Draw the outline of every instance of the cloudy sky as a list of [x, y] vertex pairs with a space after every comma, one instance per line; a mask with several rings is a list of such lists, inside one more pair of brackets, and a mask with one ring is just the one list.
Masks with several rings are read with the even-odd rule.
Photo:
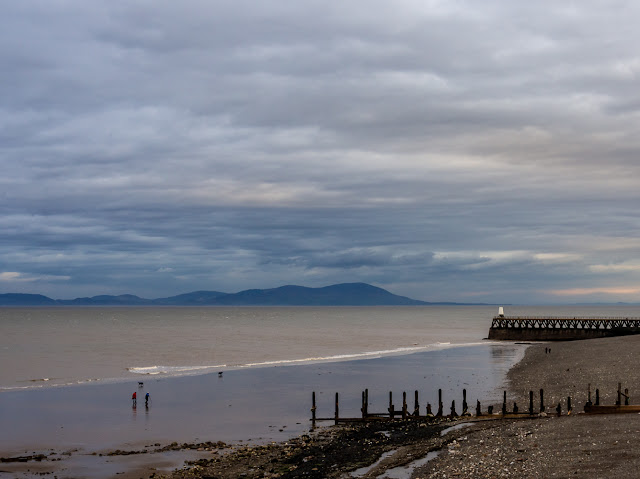
[[27, 0], [4, 3], [0, 22], [0, 292], [34, 292], [57, 298], [128, 293], [154, 298], [202, 289], [228, 292], [293, 284], [315, 287], [363, 280], [402, 295], [429, 301], [548, 303], [640, 300], [640, 3], [629, 1], [521, 1], [355, 0], [351, 1], [139, 0]]

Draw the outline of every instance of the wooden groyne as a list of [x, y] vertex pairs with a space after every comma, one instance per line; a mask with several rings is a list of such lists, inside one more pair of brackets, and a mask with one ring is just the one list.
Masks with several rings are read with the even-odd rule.
[[640, 334], [640, 318], [618, 317], [597, 317], [589, 318], [542, 316], [517, 316], [511, 317], [499, 315], [493, 318], [491, 327], [489, 331], [488, 339], [495, 340], [540, 341], [565, 341], [627, 335]]
[[[431, 404], [427, 403], [423, 415], [419, 402], [419, 391], [414, 391], [414, 409], [409, 409], [406, 391], [402, 395], [402, 404], [401, 408], [396, 408], [393, 401], [393, 393], [389, 391], [389, 403], [386, 411], [376, 412], [369, 412], [369, 390], [362, 391], [361, 416], [340, 416], [340, 410], [339, 395], [336, 391], [333, 417], [318, 417], [315, 390], [312, 394], [311, 420], [314, 427], [318, 421], [332, 421], [337, 425], [343, 423], [361, 423], [379, 421], [408, 420], [416, 420], [425, 421], [441, 419], [473, 419], [526, 418], [548, 416], [545, 404], [544, 389], [539, 389], [539, 407], [534, 406], [534, 391], [529, 391], [528, 409], [520, 409], [515, 401], [510, 409], [504, 390], [501, 411], [494, 413], [492, 404], [483, 413], [480, 401], [476, 402], [475, 412], [470, 411], [467, 401], [467, 390], [463, 388], [461, 413], [456, 412], [456, 403], [453, 399], [449, 412], [445, 412], [441, 388], [438, 392], [437, 412], [433, 413]], [[614, 405], [601, 405], [599, 389], [595, 389], [595, 402], [592, 403], [591, 384], [588, 385], [588, 393], [582, 414], [603, 414], [640, 413], [640, 405], [634, 405], [630, 404], [629, 390], [618, 383], [617, 399]], [[573, 413], [572, 398], [568, 396], [565, 405], [567, 416]], [[564, 414], [563, 405], [560, 401], [556, 406], [551, 406], [558, 417]]]
[[[431, 419], [446, 418], [450, 419], [463, 418], [528, 417], [533, 417], [545, 411], [544, 398], [544, 391], [540, 389], [540, 404], [539, 409], [534, 409], [534, 392], [530, 391], [529, 406], [527, 410], [520, 410], [515, 402], [510, 410], [507, 403], [507, 392], [504, 392], [502, 408], [499, 413], [494, 414], [492, 405], [483, 413], [480, 401], [476, 402], [475, 411], [471, 411], [467, 402], [467, 396], [466, 389], [463, 389], [460, 413], [456, 410], [456, 401], [452, 400], [450, 408], [446, 412], [442, 397], [442, 389], [438, 391], [437, 409], [434, 413], [431, 404], [427, 403], [422, 414], [419, 399], [419, 391], [414, 391], [414, 404], [411, 410], [408, 405], [406, 391], [402, 395], [402, 406], [397, 408], [393, 401], [393, 393], [389, 391], [389, 403], [386, 411], [374, 412], [369, 412], [369, 390], [362, 391], [361, 415], [356, 417], [342, 416], [340, 410], [339, 394], [335, 392], [334, 417], [317, 417], [316, 392], [312, 393], [311, 421], [314, 425], [318, 421], [333, 421], [336, 425], [342, 423], [366, 422], [400, 420], [419, 420], [423, 421]], [[568, 398], [568, 413], [571, 413], [571, 399]], [[560, 403], [556, 410], [559, 415], [562, 408]]]
[[595, 403], [591, 402], [591, 389], [589, 384], [588, 399], [584, 407], [584, 412], [588, 414], [609, 414], [632, 413], [640, 413], [640, 405], [631, 405], [630, 402], [629, 390], [626, 388], [622, 391], [621, 383], [618, 383], [617, 395], [617, 399], [614, 405], [600, 405], [599, 390], [596, 388]]

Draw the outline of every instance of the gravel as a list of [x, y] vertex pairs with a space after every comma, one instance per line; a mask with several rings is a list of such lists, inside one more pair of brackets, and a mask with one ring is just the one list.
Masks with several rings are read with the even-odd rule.
[[[530, 389], [535, 392], [534, 407], [539, 410], [539, 389], [544, 388], [548, 416], [529, 419], [495, 421], [477, 424], [464, 431], [465, 441], [459, 442], [415, 473], [411, 478], [501, 478], [514, 477], [525, 478], [567, 477], [634, 478], [639, 476], [640, 460], [640, 414], [600, 415], [584, 415], [581, 411], [587, 399], [589, 383], [592, 388], [592, 401], [595, 401], [595, 389], [599, 387], [601, 404], [615, 404], [618, 382], [622, 383], [622, 389], [629, 388], [631, 405], [634, 397], [640, 399], [640, 372], [637, 366], [640, 355], [640, 335], [569, 342], [538, 344], [528, 348], [522, 361], [508, 373], [510, 401], [517, 401], [521, 411], [528, 409]], [[575, 408], [568, 416], [566, 405], [569, 395]], [[563, 414], [560, 418], [554, 413], [558, 402], [563, 406]]]

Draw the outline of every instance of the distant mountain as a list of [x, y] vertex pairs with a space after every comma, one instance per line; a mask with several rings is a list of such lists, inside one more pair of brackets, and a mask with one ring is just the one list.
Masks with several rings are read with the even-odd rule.
[[393, 294], [386, 290], [364, 283], [345, 283], [319, 288], [313, 288], [291, 285], [268, 289], [251, 289], [232, 294], [213, 291], [198, 291], [165, 298], [147, 299], [128, 294], [115, 296], [103, 295], [65, 300], [55, 300], [42, 295], [9, 293], [0, 295], [0, 306], [121, 306], [153, 305], [160, 306], [168, 305], [179, 306], [296, 306], [389, 306], [412, 305], [453, 305], [466, 303], [432, 303], [410, 299], [410, 298]]
[[195, 292], [187, 293], [165, 298], [161, 298], [152, 300], [153, 304], [158, 305], [211, 305], [216, 304], [216, 298], [223, 296], [228, 296], [228, 293], [212, 291], [197, 291]]
[[62, 305], [109, 305], [152, 305], [154, 301], [147, 299], [141, 298], [137, 296], [128, 294], [115, 296], [109, 295], [102, 295], [91, 297], [78, 298], [71, 300], [56, 300], [56, 303]]
[[217, 298], [215, 304], [224, 305], [278, 305], [301, 306], [366, 306], [389, 305], [424, 305], [428, 303], [393, 294], [383, 289], [363, 283], [346, 283], [319, 288], [313, 288], [291, 285], [270, 289], [252, 289], [233, 294], [224, 295]]
[[38, 294], [7, 293], [8, 294], [0, 294], [0, 306], [17, 306], [28, 305], [39, 306], [56, 305], [56, 301], [48, 297]]

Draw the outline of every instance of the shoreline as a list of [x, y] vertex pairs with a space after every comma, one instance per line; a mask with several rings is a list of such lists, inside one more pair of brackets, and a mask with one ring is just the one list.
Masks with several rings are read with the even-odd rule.
[[[11, 463], [13, 469], [53, 466], [68, 468], [104, 464], [103, 455], [117, 450], [141, 453], [110, 456], [109, 461], [115, 464], [144, 463], [146, 468], [165, 462], [167, 451], [154, 452], [177, 440], [180, 451], [171, 449], [174, 468], [181, 466], [180, 455], [212, 456], [201, 444], [222, 439], [236, 448], [250, 444], [277, 449], [273, 444], [284, 444], [308, 433], [312, 389], [319, 392], [318, 406], [325, 413], [332, 412], [332, 397], [336, 390], [343, 392], [341, 408], [345, 415], [358, 414], [361, 389], [371, 388], [371, 400], [375, 407], [384, 408], [389, 388], [396, 391], [420, 389], [422, 407], [436, 399], [438, 385], [444, 389], [445, 402], [454, 397], [459, 400], [463, 388], [468, 388], [472, 397], [495, 388], [524, 346], [485, 343], [478, 346], [446, 349], [373, 359], [306, 365], [248, 369], [226, 374], [222, 378], [212, 375], [159, 379], [145, 384], [144, 390], [151, 390], [152, 404], [148, 411], [139, 405], [137, 413], [130, 407], [131, 383], [92, 385], [0, 394], [0, 410], [7, 437], [0, 439], [0, 457], [16, 457], [44, 452], [47, 460], [40, 463], [30, 461], [23, 465]], [[47, 436], [61, 444], [51, 459]], [[53, 410], [59, 425], [47, 430], [43, 425], [50, 421]], [[255, 397], [260, 397], [261, 418], [255, 416]], [[93, 473], [77, 474], [89, 477], [113, 477]], [[249, 435], [241, 433], [248, 427], [255, 432]], [[225, 439], [225, 434], [236, 434], [235, 439]], [[224, 409], [223, 416], [216, 417], [216, 410]], [[40, 445], [33, 444], [35, 436], [40, 438]], [[256, 424], [262, 424], [260, 432], [256, 433]], [[7, 464], [2, 463], [0, 471], [7, 470]], [[63, 459], [51, 465], [55, 457]], [[17, 445], [21, 436], [25, 442]], [[132, 465], [119, 472], [127, 472]], [[236, 415], [225, 419], [226, 414]]]
[[[54, 309], [1, 311], [0, 360], [4, 366], [0, 372], [0, 386], [7, 387], [27, 388], [82, 381], [99, 382], [146, 380], [127, 369], [167, 367], [170, 374], [175, 369], [208, 367], [210, 372], [241, 367], [248, 364], [335, 357], [362, 354], [375, 357], [379, 352], [417, 346], [428, 349], [430, 345], [444, 342], [459, 343], [479, 342], [486, 334], [487, 308], [342, 308], [169, 308], [134, 309], [126, 308], [109, 308], [60, 310]], [[142, 372], [158, 372], [160, 369], [147, 369]], [[46, 378], [50, 381], [32, 382]]]
[[[339, 363], [402, 356], [425, 352], [471, 347], [485, 345], [499, 345], [504, 343], [484, 339], [480, 341], [459, 343], [441, 342], [433, 343], [422, 346], [406, 346], [393, 349], [340, 354], [323, 357], [311, 357], [307, 358], [271, 360], [252, 363], [229, 365], [224, 364], [207, 366], [154, 366], [126, 367], [126, 371], [132, 375], [117, 377], [80, 379], [75, 381], [60, 383], [51, 382], [60, 378], [42, 378], [21, 380], [20, 383], [33, 383], [25, 386], [0, 386], [0, 394], [22, 391], [40, 390], [54, 388], [79, 387], [101, 384], [136, 383], [140, 381], [167, 380], [177, 378], [205, 376], [220, 372], [240, 371], [276, 367], [303, 366], [312, 366], [318, 364]], [[137, 372], [133, 370], [160, 370], [157, 372]]]
[[[473, 421], [463, 429], [452, 430], [444, 437], [438, 437], [438, 432], [449, 426], [435, 423], [422, 426], [431, 431], [419, 437], [400, 431], [404, 422], [400, 421], [393, 427], [384, 427], [393, 435], [405, 436], [394, 446], [371, 443], [360, 444], [360, 451], [376, 451], [372, 462], [370, 454], [362, 454], [361, 460], [368, 465], [358, 477], [369, 479], [385, 477], [386, 471], [394, 471], [392, 476], [416, 479], [462, 477], [485, 478], [595, 477], [608, 478], [629, 478], [637, 476], [636, 471], [640, 464], [640, 454], [635, 446], [640, 439], [640, 414], [584, 415], [581, 411], [587, 399], [587, 385], [591, 382], [592, 396], [599, 387], [601, 404], [614, 404], [618, 382], [622, 382], [623, 389], [640, 383], [640, 373], [632, 360], [640, 355], [640, 335], [572, 342], [531, 344], [526, 350], [523, 358], [508, 371], [507, 382], [510, 411], [515, 400], [523, 411], [528, 407], [529, 390], [545, 389], [546, 414], [520, 419], [501, 418], [498, 414], [491, 420]], [[211, 474], [223, 479], [235, 477], [240, 469], [234, 469], [234, 459], [246, 464], [241, 470], [248, 478], [269, 477], [348, 477], [358, 464], [356, 460], [343, 459], [339, 473], [306, 469], [299, 475], [292, 467], [296, 463], [274, 460], [285, 468], [275, 474], [269, 464], [245, 459], [257, 453], [253, 448], [247, 448], [227, 458], [217, 458], [198, 467], [184, 468], [164, 477], [173, 479], [202, 478]], [[356, 427], [333, 428], [337, 435], [329, 442], [342, 447], [351, 441], [350, 434]], [[280, 452], [290, 449], [313, 458], [313, 451], [295, 446], [280, 445]], [[640, 388], [630, 391], [631, 404], [640, 403]], [[573, 403], [573, 413], [567, 416], [567, 399], [570, 395]], [[562, 416], [555, 415], [555, 407], [559, 402], [562, 408]], [[539, 408], [539, 401], [536, 397], [533, 408]], [[358, 437], [367, 437], [366, 431]], [[453, 423], [465, 423], [464, 419]]]
[[[618, 381], [630, 389], [631, 404], [640, 403], [640, 388], [634, 391], [633, 386], [640, 383], [640, 373], [633, 360], [640, 356], [640, 335], [559, 343], [541, 343], [528, 345], [521, 360], [510, 368], [506, 376], [510, 410], [515, 400], [523, 411], [528, 408], [528, 390], [545, 389], [546, 415], [523, 419], [501, 418], [498, 414], [489, 420], [473, 421], [465, 419], [430, 422], [404, 421], [347, 426], [328, 426], [281, 441], [259, 444], [240, 442], [213, 451], [196, 444], [176, 444], [175, 454], [181, 458], [191, 457], [189, 464], [170, 472], [162, 455], [152, 456], [145, 453], [129, 456], [130, 451], [124, 451], [113, 460], [122, 470], [117, 477], [129, 478], [146, 477], [178, 479], [213, 477], [224, 479], [241, 476], [248, 479], [265, 477], [278, 478], [310, 477], [315, 478], [346, 478], [355, 470], [364, 479], [383, 478], [386, 470], [411, 479], [458, 477], [520, 477], [524, 478], [557, 477], [635, 477], [636, 468], [640, 466], [640, 454], [634, 446], [640, 439], [640, 414], [586, 415], [580, 413], [587, 398], [587, 384], [591, 383], [593, 395], [599, 387], [601, 404], [614, 404]], [[573, 399], [573, 413], [567, 416], [566, 403], [568, 395]], [[557, 403], [562, 405], [562, 417], [554, 414]], [[460, 430], [450, 426], [466, 422], [470, 424]], [[499, 410], [502, 399], [493, 402], [494, 410]], [[137, 458], [141, 460], [127, 463], [127, 458]], [[536, 395], [533, 407], [540, 407]], [[482, 404], [484, 412], [490, 402]], [[501, 397], [502, 388], [495, 394]]]

